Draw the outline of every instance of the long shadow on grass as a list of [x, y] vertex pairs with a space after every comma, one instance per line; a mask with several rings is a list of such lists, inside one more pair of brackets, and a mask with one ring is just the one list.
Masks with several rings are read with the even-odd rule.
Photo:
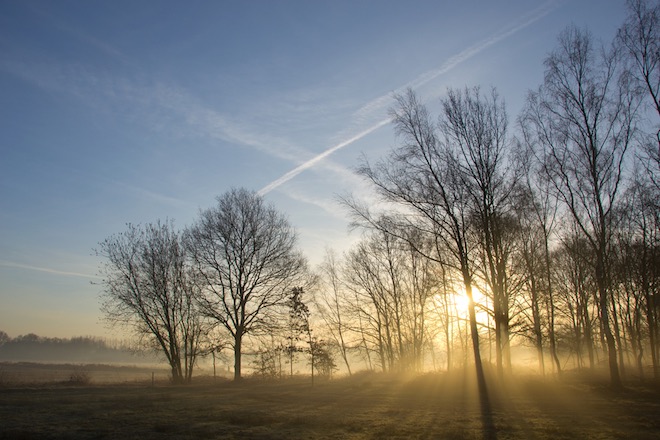
[[477, 366], [477, 376], [480, 410], [484, 440], [497, 440], [497, 433], [492, 414], [492, 409], [488, 389], [484, 375], [483, 368], [479, 371], [480, 366]]

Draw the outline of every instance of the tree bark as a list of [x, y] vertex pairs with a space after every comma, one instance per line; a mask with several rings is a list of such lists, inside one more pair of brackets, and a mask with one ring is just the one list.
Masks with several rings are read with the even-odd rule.
[[242, 351], [242, 341], [243, 333], [237, 332], [234, 338], [234, 380], [238, 381], [242, 377], [241, 373]]

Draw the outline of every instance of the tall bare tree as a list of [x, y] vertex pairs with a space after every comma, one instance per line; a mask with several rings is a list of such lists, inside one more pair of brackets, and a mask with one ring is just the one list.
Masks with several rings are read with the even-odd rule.
[[371, 343], [378, 353], [382, 371], [391, 371], [397, 368], [402, 368], [404, 347], [402, 326], [404, 325], [402, 280], [403, 268], [396, 238], [381, 231], [375, 231], [359, 243], [347, 256], [343, 272], [348, 288], [356, 294], [359, 299], [359, 307], [369, 326]]
[[[455, 162], [455, 158], [438, 137], [436, 125], [432, 121], [426, 106], [422, 104], [412, 90], [408, 90], [405, 95], [396, 96], [397, 105], [391, 112], [396, 132], [403, 142], [401, 146], [393, 150], [386, 159], [373, 166], [366, 162], [358, 171], [373, 184], [384, 201], [395, 204], [403, 209], [399, 216], [392, 215], [388, 221], [379, 221], [374, 214], [354, 200], [345, 200], [359, 223], [366, 223], [375, 228], [397, 234], [397, 230], [416, 230], [421, 234], [430, 238], [437, 252], [425, 256], [439, 262], [449, 264], [461, 274], [467, 297], [472, 344], [479, 389], [487, 404], [487, 391], [480, 350], [479, 332], [473, 295], [475, 249], [471, 244], [471, 237], [477, 232], [471, 217], [471, 200]], [[436, 255], [447, 252], [452, 256], [451, 261], [439, 260]]]
[[559, 304], [565, 327], [569, 327], [572, 337], [566, 338], [574, 342], [569, 347], [575, 351], [578, 367], [582, 367], [584, 351], [586, 349], [590, 368], [594, 368], [597, 354], [595, 350], [594, 341], [596, 330], [595, 318], [598, 308], [594, 307], [596, 290], [592, 266], [593, 256], [593, 251], [581, 234], [573, 228], [569, 227], [570, 232], [566, 232], [562, 239], [562, 245], [554, 254], [553, 272]]
[[328, 249], [321, 267], [323, 291], [315, 296], [315, 304], [320, 316], [326, 325], [328, 332], [337, 346], [350, 376], [352, 373], [349, 358], [349, 349], [351, 348], [347, 333], [350, 328], [350, 319], [347, 315], [346, 298], [346, 292], [340, 277], [339, 266], [336, 255]]
[[627, 193], [627, 201], [619, 234], [619, 247], [621, 258], [625, 263], [624, 267], [621, 271], [621, 283], [630, 290], [634, 290], [633, 294], [640, 299], [643, 306], [650, 347], [651, 358], [655, 377], [660, 377], [660, 331], [658, 327], [658, 321], [660, 317], [660, 308], [658, 302], [660, 295], [660, 207], [654, 187], [645, 180], [637, 178]]
[[511, 368], [509, 328], [511, 293], [509, 287], [511, 250], [516, 227], [513, 215], [512, 195], [517, 185], [517, 178], [509, 156], [511, 151], [507, 133], [508, 121], [504, 103], [493, 88], [489, 95], [483, 95], [479, 87], [459, 91], [450, 90], [443, 104], [443, 113], [440, 118], [440, 130], [444, 136], [445, 146], [458, 175], [470, 199], [470, 209], [477, 223], [479, 246], [482, 250], [480, 269], [486, 284], [491, 290], [496, 344], [496, 360], [498, 371], [502, 372], [504, 367]]
[[655, 112], [655, 142], [644, 142], [648, 172], [655, 185], [656, 189], [660, 189], [660, 181], [657, 176], [660, 171], [660, 5], [657, 1], [639, 0], [627, 0], [628, 16], [617, 35], [617, 41], [626, 56], [628, 61], [627, 72], [637, 87], [637, 91], [649, 99], [651, 112]]
[[561, 364], [557, 353], [556, 326], [556, 310], [554, 302], [554, 295], [551, 252], [551, 238], [555, 232], [557, 223], [558, 199], [554, 196], [551, 184], [543, 172], [543, 166], [538, 160], [534, 160], [534, 153], [537, 148], [534, 136], [528, 129], [523, 114], [518, 122], [521, 129], [522, 141], [519, 145], [517, 161], [522, 170], [524, 186], [528, 196], [522, 217], [529, 220], [529, 228], [537, 231], [535, 234], [541, 242], [543, 250], [543, 268], [539, 277], [540, 289], [545, 304], [548, 334], [549, 348], [555, 371], [559, 374], [561, 373]]
[[196, 287], [191, 278], [186, 265], [186, 255], [180, 236], [174, 229], [172, 222], [158, 223], [139, 226], [129, 224], [126, 231], [112, 236], [101, 242], [97, 254], [105, 259], [100, 269], [103, 279], [103, 310], [107, 318], [114, 323], [126, 324], [153, 343], [165, 356], [171, 368], [172, 380], [177, 383], [190, 382], [197, 357], [200, 352], [200, 338], [203, 332], [203, 326], [195, 303]]
[[217, 205], [201, 212], [200, 217], [187, 232], [187, 243], [194, 266], [202, 282], [203, 295], [200, 302], [203, 313], [225, 329], [232, 336], [234, 353], [234, 379], [241, 379], [241, 360], [244, 336], [265, 331], [276, 322], [278, 310], [286, 300], [293, 287], [305, 285], [306, 261], [300, 252], [296, 251], [296, 234], [286, 218], [255, 193], [244, 189], [232, 189], [217, 199]]
[[345, 285], [361, 298], [363, 315], [367, 317], [373, 330], [373, 338], [384, 370], [421, 370], [423, 361], [427, 330], [426, 314], [428, 303], [436, 285], [429, 260], [421, 255], [406, 241], [384, 232], [376, 230], [367, 235], [347, 256], [343, 272]]
[[[453, 361], [457, 322], [462, 318], [457, 316], [453, 309], [452, 305], [456, 305], [456, 297], [458, 294], [455, 290], [455, 284], [451, 275], [458, 275], [450, 267], [440, 261], [436, 262], [434, 280], [435, 294], [430, 298], [428, 314], [430, 317], [428, 325], [428, 335], [427, 336], [431, 345], [438, 333], [443, 333], [446, 352], [446, 368], [448, 372], [453, 367]], [[460, 327], [458, 335], [460, 338]], [[441, 255], [439, 255], [439, 260], [441, 260]]]
[[523, 275], [525, 287], [521, 296], [524, 304], [521, 310], [522, 326], [526, 334], [531, 334], [537, 353], [540, 374], [545, 375], [545, 363], [543, 345], [544, 335], [542, 327], [542, 305], [544, 270], [542, 246], [543, 247], [542, 231], [536, 222], [532, 207], [533, 194], [529, 190], [521, 194], [518, 212], [518, 221], [520, 226], [519, 235], [520, 246], [514, 257], [517, 271]]
[[[406, 268], [403, 279], [404, 291], [404, 315], [406, 319], [404, 323], [406, 337], [404, 341], [407, 348], [407, 356], [411, 366], [417, 371], [422, 371], [425, 352], [424, 347], [428, 345], [430, 334], [427, 312], [434, 294], [440, 289], [441, 283], [436, 273], [437, 264], [424, 256], [431, 252], [429, 238], [419, 234], [414, 231], [410, 231], [415, 234], [402, 242], [402, 252], [406, 262]], [[417, 249], [423, 249], [422, 254]]]
[[594, 269], [599, 295], [600, 316], [607, 345], [611, 383], [613, 387], [621, 387], [616, 344], [610, 321], [610, 255], [616, 208], [624, 177], [624, 160], [631, 144], [634, 128], [634, 117], [638, 104], [635, 94], [631, 93], [620, 73], [620, 61], [617, 52], [596, 48], [589, 32], [570, 27], [560, 35], [558, 47], [547, 57], [545, 79], [538, 91], [529, 94], [525, 117], [541, 149], [538, 155], [557, 195], [594, 251]]

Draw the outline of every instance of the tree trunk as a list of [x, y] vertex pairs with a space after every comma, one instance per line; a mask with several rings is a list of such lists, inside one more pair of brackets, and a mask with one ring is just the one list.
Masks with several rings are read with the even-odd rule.
[[235, 334], [234, 355], [234, 380], [237, 381], [241, 379], [241, 366], [242, 344], [242, 333], [238, 332]]
[[452, 364], [452, 340], [450, 334], [451, 330], [450, 325], [450, 319], [449, 308], [446, 296], [446, 291], [445, 294], [445, 298], [443, 304], [445, 315], [445, 323], [444, 328], [446, 348], [447, 358], [447, 371], [450, 371]]
[[587, 348], [589, 359], [589, 368], [592, 369], [595, 367], [594, 346], [592, 326], [588, 310], [588, 305], [587, 298], [583, 296], [582, 301], [582, 313], [584, 325], [584, 331], [585, 341]]
[[471, 334], [475, 364], [477, 379], [480, 395], [482, 397], [487, 396], [487, 391], [485, 377], [480, 351], [479, 335], [476, 318], [476, 313], [471, 282], [468, 276], [464, 281], [466, 292], [468, 299], [468, 308]]
[[614, 327], [614, 334], [616, 343], [619, 348], [618, 351], [619, 359], [618, 363], [620, 371], [621, 376], [625, 377], [625, 365], [623, 356], [624, 354], [624, 347], [622, 343], [622, 339], [620, 330], [620, 326], [618, 322], [616, 307], [616, 301], [612, 301], [612, 316]]
[[492, 415], [492, 411], [480, 351], [479, 337], [471, 281], [468, 274], [464, 273], [464, 280], [466, 292], [468, 299], [468, 307], [471, 332], [476, 372], [482, 424], [482, 428], [484, 433], [484, 440], [496, 439], [496, 429]]
[[535, 281], [533, 278], [531, 291], [532, 295], [532, 311], [534, 331], [535, 339], [535, 343], [539, 365], [539, 369], [541, 376], [545, 375], [545, 371], [543, 351], [541, 326], [540, 317], [540, 313], [538, 293], [535, 285]]
[[339, 306], [337, 301], [335, 301], [337, 318], [338, 318], [338, 333], [340, 345], [340, 351], [348, 372], [351, 377], [352, 373], [348, 357], [347, 349], [346, 344], [344, 339], [343, 328]]
[[601, 254], [597, 256], [596, 277], [600, 298], [600, 308], [603, 330], [607, 346], [608, 354], [608, 360], [610, 375], [610, 383], [613, 388], [617, 389], [622, 387], [621, 377], [620, 377], [617, 357], [616, 342], [610, 326], [609, 313], [609, 301], [608, 290], [606, 284], [606, 280], [604, 256]]
[[619, 373], [615, 340], [610, 327], [607, 305], [607, 296], [605, 299], [601, 299], [601, 308], [603, 311], [603, 327], [608, 350], [608, 361], [610, 373], [610, 383], [613, 388], [621, 388], [622, 385]]
[[497, 298], [495, 298], [494, 302], [495, 338], [495, 343], [496, 365], [498, 374], [502, 379], [504, 372], [503, 368], [502, 349], [502, 340], [503, 342], [502, 333], [502, 326], [499, 307]]
[[654, 378], [658, 380], [659, 374], [656, 335], [656, 326], [655, 313], [653, 301], [654, 301], [654, 296], [649, 293], [649, 289], [645, 289], [646, 317], [648, 327], [652, 361]]
[[551, 354], [554, 361], [555, 367], [558, 375], [561, 375], [561, 365], [557, 353], [555, 331], [555, 311], [553, 295], [553, 289], [550, 254], [549, 250], [548, 239], [549, 232], [545, 226], [543, 226], [544, 240], [545, 268], [547, 280], [547, 289], [549, 313], [549, 338]]
[[553, 359], [557, 374], [560, 375], [561, 373], [561, 364], [557, 353], [555, 331], [555, 310], [553, 297], [551, 292], [548, 292], [549, 297], [548, 304], [549, 311], [548, 312], [550, 321], [549, 324], [549, 340], [552, 359]]

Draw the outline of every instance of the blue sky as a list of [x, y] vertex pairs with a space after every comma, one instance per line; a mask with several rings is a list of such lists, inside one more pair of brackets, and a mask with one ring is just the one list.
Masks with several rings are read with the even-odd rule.
[[412, 1], [136, 1], [52, 1], [0, 0], [0, 328], [13, 336], [30, 332], [51, 336], [112, 335], [101, 320], [95, 276], [99, 262], [92, 250], [107, 236], [125, 230], [125, 223], [143, 223], [171, 217], [181, 229], [231, 187], [245, 187], [260, 192], [289, 218], [298, 231], [301, 246], [313, 265], [320, 262], [327, 247], [344, 252], [358, 236], [348, 231], [346, 214], [336, 201], [336, 195], [352, 192], [368, 200], [370, 191], [352, 171], [363, 154], [374, 161], [397, 143], [386, 117], [393, 93], [412, 86], [432, 108], [450, 87], [495, 86], [507, 105], [512, 126], [528, 90], [537, 87], [543, 79], [543, 58], [554, 48], [559, 32], [570, 24], [588, 27], [596, 38], [609, 42], [626, 14], [623, 0]]

